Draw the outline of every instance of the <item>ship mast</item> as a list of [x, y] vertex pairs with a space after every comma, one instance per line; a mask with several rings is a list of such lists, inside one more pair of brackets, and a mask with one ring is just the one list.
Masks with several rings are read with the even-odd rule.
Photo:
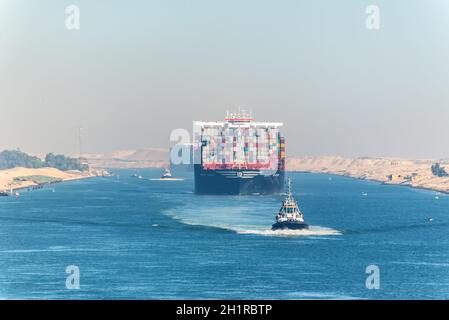
[[291, 179], [289, 176], [288, 181], [288, 190], [287, 194], [289, 200], [290, 199], [292, 198], [291, 187]]

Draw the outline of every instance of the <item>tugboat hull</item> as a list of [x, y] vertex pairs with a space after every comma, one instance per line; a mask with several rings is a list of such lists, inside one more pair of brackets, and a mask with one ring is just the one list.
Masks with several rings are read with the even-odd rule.
[[309, 225], [304, 223], [286, 222], [278, 222], [272, 225], [272, 230], [296, 230], [309, 229]]

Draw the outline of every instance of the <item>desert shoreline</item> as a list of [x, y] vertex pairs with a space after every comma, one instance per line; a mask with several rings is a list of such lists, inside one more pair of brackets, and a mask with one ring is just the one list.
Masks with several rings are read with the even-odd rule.
[[[16, 167], [14, 168], [0, 170], [0, 192], [8, 193], [12, 191], [17, 192], [41, 186], [47, 186], [53, 184], [90, 178], [100, 176], [99, 172], [93, 171], [82, 172], [78, 171], [62, 171], [55, 168], [50, 168], [46, 167], [42, 168], [30, 168]], [[39, 179], [46, 178], [49, 180], [42, 182], [36, 182]]]
[[[373, 157], [351, 158], [346, 158], [338, 156], [311, 156], [297, 157], [293, 156], [286, 159], [286, 172], [330, 174], [337, 176], [343, 176], [355, 179], [371, 181], [387, 185], [396, 185], [449, 194], [449, 177], [439, 177], [432, 174], [431, 165], [438, 162], [443, 166], [449, 167], [449, 160], [416, 160], [393, 158], [377, 158]], [[0, 170], [0, 192], [9, 192], [11, 188], [15, 191], [32, 188], [37, 186], [107, 175], [105, 163], [97, 163], [91, 170], [83, 172], [74, 170], [62, 171], [55, 168], [27, 168], [19, 167]], [[128, 169], [159, 169], [169, 164], [163, 159], [155, 156], [150, 163], [137, 161], [133, 164], [128, 163], [124, 168]], [[50, 178], [43, 183], [33, 182], [36, 177]], [[107, 166], [107, 168], [124, 169], [122, 165], [115, 162], [116, 166]], [[149, 154], [144, 154], [141, 158], [148, 158]]]
[[449, 176], [436, 176], [432, 170], [432, 166], [437, 163], [443, 168], [449, 168], [449, 160], [445, 159], [437, 160], [422, 159], [420, 160], [393, 158], [376, 158], [372, 157], [354, 158], [347, 158], [336, 156], [320, 156], [316, 157], [295, 157], [287, 158], [286, 165], [288, 171], [332, 174], [338, 176], [344, 176], [357, 179], [373, 181], [387, 185], [393, 185], [406, 186], [418, 189], [427, 190], [449, 194]]
[[324, 174], [333, 176], [338, 177], [344, 177], [356, 180], [363, 180], [373, 182], [381, 185], [392, 186], [404, 187], [418, 190], [422, 190], [435, 192], [449, 195], [449, 191], [445, 190], [440, 190], [436, 188], [425, 187], [423, 186], [415, 186], [407, 184], [397, 183], [389, 183], [379, 179], [375, 179], [365, 178], [344, 174], [328, 172], [307, 171], [303, 170], [286, 170], [286, 172], [293, 173], [303, 173], [320, 174]]

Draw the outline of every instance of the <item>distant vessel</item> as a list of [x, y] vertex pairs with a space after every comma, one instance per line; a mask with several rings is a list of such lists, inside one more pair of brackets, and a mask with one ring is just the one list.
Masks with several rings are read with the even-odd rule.
[[163, 176], [162, 174], [161, 179], [168, 179], [172, 178], [172, 176], [171, 172], [169, 168], [166, 168], [164, 171]]
[[149, 180], [158, 181], [181, 181], [185, 179], [175, 178], [173, 177], [171, 173], [170, 168], [166, 168], [163, 173], [161, 177], [158, 179], [151, 179]]
[[257, 122], [253, 121], [252, 115], [240, 109], [238, 113], [228, 113], [224, 121], [194, 121], [195, 132], [194, 161], [195, 194], [224, 194], [241, 195], [264, 194], [279, 194], [284, 184], [285, 160], [285, 141], [279, 130], [283, 124], [275, 122]]
[[305, 223], [302, 212], [300, 210], [296, 201], [293, 197], [291, 191], [291, 180], [289, 177], [288, 182], [288, 191], [287, 196], [283, 202], [280, 210], [276, 217], [276, 223], [272, 225], [272, 230], [280, 230], [289, 229], [296, 230], [307, 229], [310, 227]]
[[0, 191], [0, 196], [12, 196], [16, 195], [17, 197], [18, 192], [14, 193], [14, 190], [11, 184], [9, 186], [10, 189], [9, 192], [5, 190], [4, 191]]
[[135, 173], [131, 176], [134, 178], [142, 179], [142, 176], [137, 174], [138, 173]]

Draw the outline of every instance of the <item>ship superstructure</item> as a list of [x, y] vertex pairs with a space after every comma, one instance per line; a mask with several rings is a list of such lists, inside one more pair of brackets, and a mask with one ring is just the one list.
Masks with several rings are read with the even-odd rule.
[[195, 135], [194, 154], [195, 182], [195, 192], [201, 194], [271, 194], [280, 192], [284, 182], [285, 160], [285, 141], [278, 129], [284, 124], [277, 122], [257, 122], [253, 120], [252, 115], [242, 110], [236, 113], [228, 113], [224, 121], [210, 122], [194, 121], [194, 127]]

